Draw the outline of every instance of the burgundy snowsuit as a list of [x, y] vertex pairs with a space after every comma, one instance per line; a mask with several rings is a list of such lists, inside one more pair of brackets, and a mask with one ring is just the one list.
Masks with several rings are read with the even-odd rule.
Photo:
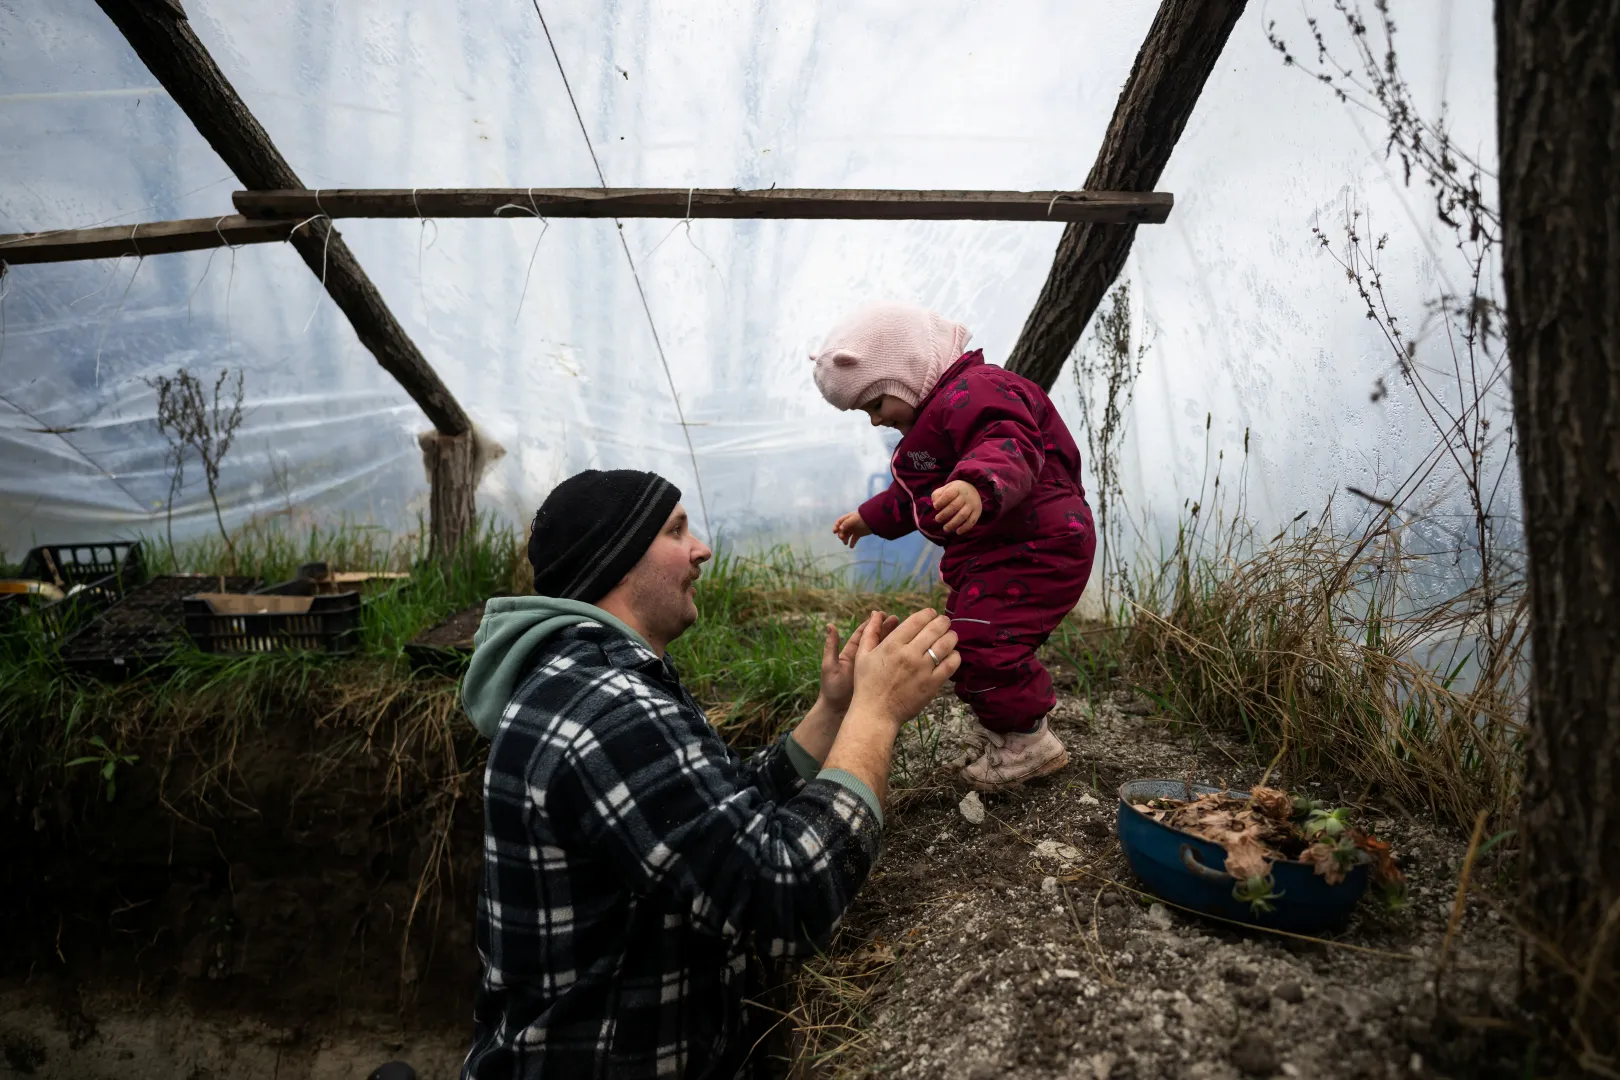
[[[1031, 730], [1056, 702], [1050, 676], [1034, 654], [1079, 600], [1089, 577], [1095, 549], [1093, 522], [1080, 480], [1080, 456], [1072, 437], [1046, 393], [1031, 381], [984, 362], [981, 350], [962, 356], [918, 405], [914, 427], [900, 442], [892, 458], [893, 485], [858, 508], [863, 521], [880, 537], [894, 540], [916, 529], [944, 548], [940, 573], [951, 591], [946, 610], [960, 639], [961, 662], [954, 689], [987, 729], [998, 732]], [[933, 513], [932, 492], [953, 480], [966, 480], [976, 488], [984, 505], [980, 519], [966, 534], [941, 531]]]

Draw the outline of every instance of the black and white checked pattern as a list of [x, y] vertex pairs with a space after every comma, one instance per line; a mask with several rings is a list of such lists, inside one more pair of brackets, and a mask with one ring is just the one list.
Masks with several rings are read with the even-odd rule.
[[780, 742], [743, 763], [720, 740], [668, 661], [602, 624], [591, 622], [561, 630], [512, 699], [491, 746], [485, 780], [486, 839], [476, 938], [484, 971], [475, 1002], [475, 1041], [462, 1070], [464, 1080], [558, 1077], [734, 1077], [761, 1033], [751, 1029], [743, 1001], [757, 996], [748, 956], [797, 957], [823, 946], [878, 855], [880, 824], [863, 799], [829, 780], [802, 781]]

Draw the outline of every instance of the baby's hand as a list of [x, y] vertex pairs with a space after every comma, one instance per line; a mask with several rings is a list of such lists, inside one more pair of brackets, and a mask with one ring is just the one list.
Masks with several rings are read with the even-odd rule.
[[847, 546], [853, 549], [858, 539], [871, 534], [871, 530], [857, 511], [852, 511], [839, 518], [835, 523], [833, 528], [834, 534]]
[[982, 499], [976, 488], [965, 480], [955, 480], [932, 492], [936, 520], [945, 533], [966, 532], [976, 524], [982, 513]]

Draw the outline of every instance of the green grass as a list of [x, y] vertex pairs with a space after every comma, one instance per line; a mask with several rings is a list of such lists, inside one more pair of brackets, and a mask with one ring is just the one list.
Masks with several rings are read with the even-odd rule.
[[763, 744], [812, 705], [818, 690], [820, 656], [826, 622], [834, 622], [843, 638], [874, 608], [898, 614], [943, 601], [937, 594], [896, 589], [870, 593], [849, 588], [847, 568], [796, 554], [787, 548], [775, 548], [750, 557], [722, 553], [705, 570], [696, 587], [700, 621], [671, 646], [671, 654], [687, 686], [699, 700], [711, 705], [710, 717], [732, 742], [744, 746]]
[[[363, 722], [365, 710], [396, 706], [408, 713], [428, 708], [448, 723], [454, 699], [453, 680], [413, 677], [403, 659], [403, 646], [418, 632], [498, 591], [511, 591], [521, 551], [514, 531], [485, 522], [457, 558], [446, 564], [429, 561], [414, 537], [396, 541], [373, 529], [315, 529], [295, 538], [271, 529], [236, 537], [237, 571], [273, 583], [293, 577], [299, 564], [320, 559], [343, 570], [409, 570], [410, 583], [386, 589], [365, 604], [359, 650], [346, 657], [304, 651], [211, 656], [182, 641], [153, 674], [111, 684], [66, 671], [32, 620], [24, 619], [0, 640], [0, 750], [12, 771], [35, 773], [85, 753], [89, 738], [99, 736], [114, 752], [129, 744], [211, 728], [236, 732], [276, 715]], [[232, 570], [222, 544], [214, 539], [172, 550], [160, 542], [143, 541], [152, 573], [227, 573]]]
[[[297, 536], [270, 527], [235, 536], [236, 564], [216, 537], [170, 550], [163, 542], [145, 541], [150, 572], [241, 573], [272, 583], [292, 578], [303, 562], [324, 561], [337, 570], [409, 570], [410, 583], [386, 588], [366, 602], [359, 649], [346, 657], [304, 652], [215, 657], [182, 642], [155, 673], [121, 683], [104, 683], [63, 670], [52, 645], [26, 623], [0, 643], [0, 746], [13, 768], [50, 769], [87, 752], [88, 740], [98, 736], [115, 753], [173, 732], [240, 731], [275, 717], [297, 716], [337, 726], [366, 725], [368, 713], [388, 708], [431, 713], [452, 742], [466, 722], [455, 706], [455, 680], [442, 676], [412, 674], [404, 659], [404, 645], [421, 631], [495, 593], [528, 592], [527, 565], [517, 533], [484, 521], [472, 543], [447, 566], [430, 560], [415, 535], [400, 540], [369, 528], [312, 529]], [[872, 608], [902, 612], [942, 600], [934, 593], [892, 591], [865, 593], [848, 589], [845, 569], [780, 548], [749, 556], [722, 554], [707, 568], [698, 585], [699, 622], [672, 646], [672, 655], [687, 684], [731, 742], [745, 747], [763, 744], [809, 708], [817, 692], [822, 626], [832, 620], [844, 635]], [[443, 755], [443, 738], [422, 742], [424, 751]]]

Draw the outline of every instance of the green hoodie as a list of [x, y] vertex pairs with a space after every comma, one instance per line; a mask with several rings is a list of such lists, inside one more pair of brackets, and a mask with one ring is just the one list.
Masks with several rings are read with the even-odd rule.
[[[651, 648], [642, 636], [620, 620], [597, 607], [577, 601], [541, 596], [495, 597], [487, 601], [481, 623], [474, 637], [475, 650], [461, 685], [461, 702], [479, 733], [492, 739], [520, 682], [532, 671], [534, 655], [551, 636], [567, 627], [592, 620], [615, 629], [645, 647]], [[790, 761], [803, 780], [819, 778], [837, 782], [863, 799], [882, 823], [883, 813], [877, 797], [862, 780], [842, 769], [823, 769], [790, 733], [783, 742]]]
[[474, 638], [475, 649], [461, 687], [461, 702], [479, 733], [492, 738], [519, 684], [532, 669], [535, 652], [552, 636], [566, 627], [589, 621], [606, 624], [646, 647], [646, 639], [621, 621], [598, 607], [577, 601], [542, 596], [492, 597], [486, 604], [482, 620]]

